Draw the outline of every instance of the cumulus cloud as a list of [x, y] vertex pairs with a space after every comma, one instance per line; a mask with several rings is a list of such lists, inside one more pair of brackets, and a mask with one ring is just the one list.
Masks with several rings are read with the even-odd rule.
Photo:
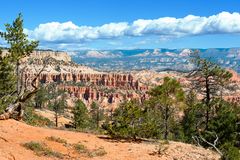
[[70, 42], [74, 41], [74, 42], [78, 41], [78, 42], [91, 40], [94, 39], [100, 39], [117, 37], [124, 36], [124, 31], [128, 28], [128, 24], [123, 22], [121, 23], [113, 23], [107, 24], [100, 26], [95, 27], [87, 26], [78, 26], [73, 23], [69, 21], [70, 22], [61, 23], [57, 22], [53, 22], [42, 24], [41, 24], [36, 28], [34, 30], [30, 30], [26, 29], [25, 32], [32, 38], [39, 40], [52, 42], [56, 41], [63, 42]]
[[68, 43], [77, 42], [84, 42], [92, 40], [101, 39], [109, 39], [127, 36], [132, 36], [136, 37], [141, 36], [156, 35], [163, 38], [166, 37], [178, 37], [198, 35], [213, 34], [235, 34], [240, 33], [240, 14], [236, 12], [232, 13], [226, 12], [221, 12], [221, 13], [207, 17], [203, 17], [191, 15], [181, 18], [168, 17], [164, 17], [157, 19], [149, 20], [141, 19], [134, 21], [131, 23], [124, 22], [114, 23], [105, 24], [101, 26], [79, 26], [70, 21], [65, 23], [53, 22], [42, 24], [32, 30], [25, 29], [25, 31], [32, 39], [36, 39], [41, 41], [50, 42]]

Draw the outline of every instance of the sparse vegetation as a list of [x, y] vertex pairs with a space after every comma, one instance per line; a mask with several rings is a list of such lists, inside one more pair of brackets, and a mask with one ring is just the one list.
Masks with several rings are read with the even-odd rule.
[[78, 144], [74, 144], [74, 148], [77, 152], [82, 153], [88, 153], [89, 151], [86, 146], [80, 143], [76, 143]]
[[[147, 138], [184, 141], [190, 143], [195, 143], [200, 146], [213, 148], [221, 155], [223, 159], [230, 160], [240, 159], [240, 116], [239, 104], [235, 104], [225, 101], [223, 97], [223, 92], [233, 74], [214, 63], [200, 57], [196, 52], [193, 57], [192, 62], [195, 64], [195, 68], [188, 76], [191, 80], [193, 88], [185, 92], [178, 80], [170, 77], [165, 77], [162, 84], [151, 89], [148, 93], [150, 97], [147, 100], [139, 102], [134, 100], [124, 102], [109, 114], [102, 126], [106, 133], [113, 138], [119, 139], [136, 140], [140, 138]], [[38, 41], [29, 41], [27, 36], [24, 32], [22, 15], [20, 14], [12, 24], [6, 24], [6, 32], [0, 32], [0, 37], [4, 39], [9, 45], [8, 54], [3, 56], [0, 49], [0, 119], [6, 119], [14, 117], [21, 118], [28, 124], [36, 126], [52, 126], [52, 122], [48, 119], [36, 114], [33, 107], [42, 108], [46, 102], [48, 108], [55, 112], [55, 124], [58, 128], [58, 119], [59, 115], [63, 114], [67, 106], [66, 101], [65, 91], [57, 87], [59, 83], [63, 84], [58, 76], [54, 77], [53, 81], [57, 82], [49, 85], [47, 91], [44, 87], [38, 88], [35, 86], [38, 77], [36, 76], [30, 85], [34, 90], [25, 92], [28, 88], [23, 85], [20, 64], [21, 59], [29, 55], [38, 45]], [[90, 129], [99, 130], [100, 122], [104, 120], [104, 111], [97, 103], [93, 102], [89, 111], [84, 103], [79, 98], [76, 102], [72, 111], [73, 117], [73, 125], [76, 130]], [[49, 148], [43, 143], [32, 141], [22, 144], [22, 146], [34, 152], [39, 156], [48, 156], [60, 158], [64, 158], [64, 155]], [[79, 154], [84, 154], [89, 157], [103, 156], [107, 153], [103, 147], [91, 150], [81, 143], [72, 145]], [[113, 103], [114, 96], [109, 94], [117, 92], [116, 88], [103, 87], [98, 90], [110, 95], [108, 102]], [[168, 141], [162, 141], [156, 148], [156, 153], [161, 156], [168, 147]], [[67, 144], [66, 140], [59, 137], [52, 136], [45, 139], [63, 144]], [[71, 84], [79, 86], [92, 86], [91, 82], [76, 82], [72, 81], [64, 84]], [[65, 64], [65, 61], [58, 62], [54, 58], [50, 58], [47, 63], [56, 62], [52, 64]], [[33, 95], [35, 95], [34, 104], [27, 104]], [[55, 66], [55, 71], [61, 71], [60, 65]], [[86, 94], [84, 98], [88, 99], [90, 95]], [[133, 90], [128, 90], [128, 93], [133, 93]], [[28, 62], [32, 63], [33, 59]], [[179, 115], [182, 110], [183, 114]], [[2, 138], [5, 142], [7, 140]], [[43, 71], [41, 70], [38, 75]], [[159, 79], [154, 80], [159, 81]]]
[[98, 148], [93, 150], [88, 153], [88, 156], [91, 157], [97, 157], [106, 155], [107, 153], [104, 148], [105, 147], [100, 147]]
[[49, 127], [54, 126], [54, 123], [47, 118], [43, 117], [39, 115], [34, 112], [34, 108], [32, 107], [27, 106], [25, 109], [25, 113], [23, 118], [23, 122], [24, 121], [28, 124], [34, 126], [38, 126], [42, 127], [47, 126]]
[[[105, 129], [107, 134], [114, 138], [125, 138], [129, 139], [146, 138], [167, 139], [187, 142], [208, 148], [210, 147], [220, 154], [223, 158], [232, 160], [239, 159], [240, 152], [239, 148], [240, 140], [239, 142], [240, 124], [239, 126], [240, 117], [239, 104], [227, 102], [223, 99], [222, 94], [223, 89], [228, 84], [232, 74], [215, 64], [197, 56], [195, 61], [196, 65], [196, 72], [189, 75], [191, 76], [194, 88], [187, 92], [183, 90], [179, 82], [171, 78], [165, 77], [163, 84], [152, 89], [149, 93], [151, 97], [143, 103], [137, 103], [133, 101], [124, 103], [114, 110], [109, 119], [101, 127]], [[160, 145], [157, 152], [160, 154], [166, 149]], [[181, 110], [184, 113], [182, 117], [177, 115]], [[198, 95], [202, 95], [202, 99], [197, 98]]]
[[107, 153], [104, 148], [105, 147], [100, 147], [96, 149], [92, 150], [90, 150], [84, 145], [80, 143], [76, 144], [74, 144], [74, 148], [78, 153], [83, 154], [84, 154], [89, 157], [93, 157], [104, 156], [106, 153], [107, 155]]
[[64, 144], [67, 144], [67, 140], [60, 138], [61, 137], [49, 136], [51, 137], [46, 137], [47, 140], [56, 142]]
[[43, 156], [56, 157], [61, 159], [65, 156], [59, 152], [56, 152], [47, 147], [44, 147], [46, 146], [42, 143], [33, 141], [29, 141], [31, 142], [24, 143], [23, 146], [24, 147], [27, 149], [32, 150], [35, 154], [39, 156]]
[[156, 144], [156, 151], [154, 153], [160, 156], [163, 155], [168, 148], [169, 142], [166, 140], [162, 141], [161, 140], [157, 146]]

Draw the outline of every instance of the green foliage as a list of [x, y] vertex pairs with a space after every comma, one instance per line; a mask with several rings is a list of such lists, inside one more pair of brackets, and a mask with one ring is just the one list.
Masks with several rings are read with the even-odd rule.
[[59, 115], [63, 114], [64, 113], [64, 109], [67, 107], [67, 103], [65, 97], [65, 92], [66, 91], [57, 89], [57, 85], [53, 83], [54, 84], [52, 84], [48, 86], [48, 91], [49, 103], [48, 105], [49, 109], [55, 112], [55, 123], [57, 128], [58, 126], [58, 119]]
[[99, 147], [99, 148], [93, 150], [89, 150], [86, 146], [80, 143], [76, 144], [74, 144], [74, 148], [78, 153], [83, 154], [87, 154], [85, 155], [89, 157], [93, 158], [91, 157], [104, 156], [106, 153], [107, 155], [107, 153], [103, 147]]
[[32, 141], [29, 142], [25, 143], [24, 142], [23, 147], [27, 148], [25, 149], [33, 150], [31, 151], [35, 152], [36, 155], [40, 156], [44, 156], [55, 157], [61, 159], [65, 156], [64, 155], [58, 152], [56, 152], [49, 148], [45, 146], [46, 145], [38, 142]]
[[222, 158], [224, 160], [239, 160], [240, 158], [240, 149], [237, 147], [236, 147], [232, 144], [228, 142], [227, 142], [223, 144], [220, 149], [221, 149], [224, 155]]
[[[149, 92], [151, 96], [150, 100], [145, 102], [143, 105], [135, 101], [126, 102], [120, 105], [114, 112], [110, 121], [107, 121], [101, 126], [106, 130], [108, 134], [114, 138], [128, 138], [132, 139], [141, 138], [162, 138], [162, 131], [164, 131], [164, 138], [179, 139], [183, 137], [181, 127], [174, 117], [177, 110], [179, 111], [182, 106], [183, 108], [184, 93], [180, 84], [180, 83], [173, 79], [166, 77], [163, 84], [154, 88]], [[178, 104], [178, 110], [176, 108]]]
[[202, 58], [198, 55], [198, 51], [196, 51], [192, 56], [192, 61], [195, 65], [196, 67], [195, 71], [190, 74], [190, 76], [192, 80], [192, 84], [197, 93], [203, 95], [203, 99], [202, 100], [204, 105], [202, 105], [206, 113], [205, 116], [205, 127], [202, 129], [208, 129], [208, 125], [209, 121], [210, 120], [212, 115], [211, 115], [213, 108], [212, 102], [215, 98], [220, 96], [221, 100], [222, 98], [222, 93], [224, 88], [229, 81], [232, 76], [232, 74], [228, 71], [214, 63]]
[[36, 114], [34, 111], [34, 108], [32, 107], [27, 106], [25, 109], [25, 113], [23, 119], [23, 121], [30, 125], [34, 126], [38, 126], [42, 127], [46, 126], [51, 127], [55, 125], [49, 120], [49, 119]]
[[90, 111], [90, 115], [91, 119], [90, 117], [91, 121], [90, 119], [93, 128], [98, 129], [99, 127], [100, 120], [101, 122], [104, 118], [104, 111], [100, 106], [100, 105], [95, 102], [94, 101], [91, 105]]
[[49, 99], [48, 95], [49, 96], [47, 89], [43, 86], [40, 86], [39, 90], [38, 91], [35, 95], [34, 99], [35, 103], [35, 107], [38, 108], [42, 108], [44, 103], [46, 103]]
[[5, 24], [6, 30], [6, 32], [0, 32], [0, 37], [4, 39], [8, 44], [10, 47], [8, 50], [9, 53], [5, 55], [2, 55], [2, 51], [0, 49], [0, 113], [11, 103], [12, 103], [17, 100], [17, 97], [20, 92], [20, 74], [19, 67], [20, 63], [19, 61], [23, 58], [29, 55], [33, 50], [37, 48], [39, 42], [35, 41], [30, 41], [28, 40], [28, 36], [24, 33], [23, 20], [22, 16], [20, 13], [17, 18], [14, 20], [12, 24]]
[[59, 96], [59, 99], [54, 99], [52, 100], [54, 101], [49, 103], [49, 107], [53, 112], [54, 110], [55, 114], [59, 115], [63, 113], [64, 113], [64, 109], [65, 109], [67, 105], [66, 102], [64, 95], [63, 94], [60, 98]]
[[[219, 139], [219, 140], [218, 144], [221, 145], [225, 143], [226, 142], [233, 142], [236, 140], [237, 136], [237, 126], [238, 118], [237, 114], [234, 109], [229, 102], [228, 102], [221, 100], [220, 101], [216, 101], [216, 115], [210, 120], [209, 125], [208, 131], [210, 132], [214, 132], [218, 135]], [[211, 141], [211, 139], [208, 140]]]
[[125, 102], [123, 103], [114, 111], [113, 116], [112, 122], [109, 123], [111, 124], [105, 124], [104, 127], [109, 135], [115, 138], [132, 138], [136, 139], [139, 134], [138, 133], [140, 132], [141, 128], [142, 112], [141, 108], [136, 102], [132, 101], [128, 102]]
[[38, 44], [38, 42], [36, 41], [30, 41], [28, 40], [28, 36], [24, 33], [23, 20], [23, 18], [21, 14], [19, 14], [17, 18], [14, 20], [12, 24], [5, 24], [6, 30], [6, 32], [0, 32], [0, 36], [5, 39], [10, 46], [9, 51], [11, 59], [10, 58], [11, 62], [17, 62], [22, 58], [28, 56], [33, 50], [37, 48]]
[[73, 124], [76, 129], [83, 129], [88, 127], [89, 125], [89, 117], [87, 108], [84, 103], [80, 100], [77, 100], [75, 104], [74, 108], [72, 112], [73, 114]]
[[138, 136], [144, 138], [150, 138], [159, 139], [161, 138], [163, 122], [162, 121], [162, 115], [160, 111], [160, 110], [157, 109], [146, 105], [143, 110], [141, 121], [141, 128]]
[[[14, 72], [14, 68], [10, 61], [8, 57], [2, 57], [2, 55], [0, 55], [0, 112], [4, 110], [8, 105], [9, 104], [16, 98], [11, 95], [13, 95], [16, 88], [16, 76]], [[1, 50], [0, 52], [1, 54]]]
[[187, 142], [191, 142], [193, 141], [192, 137], [197, 135], [197, 131], [198, 127], [200, 124], [201, 120], [204, 115], [201, 114], [201, 105], [198, 101], [196, 97], [196, 94], [192, 91], [191, 91], [187, 94], [185, 102], [186, 104], [186, 105], [184, 109], [184, 115], [181, 122], [183, 130], [184, 136], [185, 141]]
[[82, 153], [88, 153], [88, 150], [86, 146], [80, 143], [76, 144], [74, 144], [74, 148], [77, 152]]
[[22, 16], [20, 13], [17, 18], [14, 20], [12, 24], [5, 24], [6, 30], [6, 32], [0, 32], [0, 37], [1, 37], [11, 46], [8, 50], [9, 53], [5, 56], [1, 57], [0, 64], [0, 74], [8, 74], [7, 76], [2, 77], [2, 75], [0, 77], [0, 86], [9, 87], [8, 91], [6, 92], [0, 92], [5, 94], [4, 96], [9, 95], [9, 93], [16, 93], [13, 95], [19, 94], [21, 86], [20, 85], [20, 72], [19, 70], [20, 60], [25, 57], [29, 55], [33, 50], [37, 48], [39, 42], [35, 41], [30, 41], [28, 40], [28, 36], [24, 33], [23, 20]]
[[164, 139], [168, 139], [169, 134], [171, 129], [171, 125], [174, 124], [169, 122], [174, 122], [173, 116], [175, 115], [176, 111], [178, 111], [183, 107], [181, 102], [183, 102], [185, 97], [184, 92], [179, 82], [175, 79], [167, 77], [165, 77], [164, 80], [163, 84], [156, 87], [151, 90], [150, 90], [149, 94], [151, 95], [150, 102], [153, 106], [153, 107], [158, 108], [161, 112], [162, 116], [161, 116], [163, 121], [164, 127]]

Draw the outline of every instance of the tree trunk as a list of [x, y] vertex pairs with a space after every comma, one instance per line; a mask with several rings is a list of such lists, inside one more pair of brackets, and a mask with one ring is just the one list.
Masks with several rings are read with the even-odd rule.
[[207, 106], [206, 111], [206, 123], [205, 130], [209, 129], [208, 128], [209, 119], [210, 105], [210, 95], [209, 80], [207, 76], [205, 85], [206, 93], [206, 108]]
[[99, 110], [97, 110], [97, 130], [99, 127]]
[[56, 111], [55, 115], [55, 119], [56, 127], [58, 127], [58, 113]]
[[169, 109], [167, 106], [165, 109], [164, 123], [165, 127], [164, 138], [166, 141], [168, 138], [168, 133], [169, 135], [168, 129], [168, 125], [169, 113]]
[[20, 86], [21, 88], [20, 76], [20, 72], [19, 68], [20, 64], [19, 59], [16, 64], [16, 68], [17, 80], [17, 95], [20, 95], [21, 90]]

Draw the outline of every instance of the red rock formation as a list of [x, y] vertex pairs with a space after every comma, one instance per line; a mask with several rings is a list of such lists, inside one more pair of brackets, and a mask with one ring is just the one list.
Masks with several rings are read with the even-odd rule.
[[[138, 80], [134, 80], [133, 76], [130, 74], [111, 74], [113, 73], [107, 74], [95, 74], [77, 73], [79, 74], [71, 73], [62, 73], [58, 74], [46, 73], [42, 73], [39, 78], [39, 81], [43, 83], [62, 82], [69, 82], [78, 83], [89, 84], [98, 86], [102, 86], [118, 88], [125, 89], [142, 90], [146, 90], [149, 88], [146, 86], [140, 86]], [[24, 77], [28, 77], [30, 76], [29, 73]]]

